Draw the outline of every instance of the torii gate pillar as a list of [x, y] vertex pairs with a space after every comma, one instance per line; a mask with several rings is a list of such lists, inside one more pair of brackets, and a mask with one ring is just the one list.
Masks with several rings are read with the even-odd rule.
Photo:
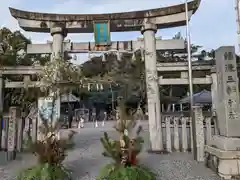
[[[53, 37], [52, 52], [51, 60], [53, 60], [55, 58], [64, 58], [63, 42], [65, 37], [67, 36], [67, 32], [65, 28], [64, 27], [56, 26], [57, 27], [52, 27], [50, 30], [52, 37]], [[55, 102], [54, 107], [56, 110], [56, 111], [53, 117], [53, 122], [55, 123], [59, 120], [60, 116], [60, 110], [61, 102], [60, 95], [60, 91], [59, 89], [56, 95], [57, 95]], [[52, 93], [55, 94], [55, 92]], [[56, 78], [58, 78], [57, 76]]]
[[62, 27], [52, 27], [51, 30], [51, 34], [53, 38], [52, 51], [52, 59], [53, 57], [56, 58], [61, 58], [62, 55], [63, 57], [63, 43], [64, 39], [67, 35], [66, 30]]
[[162, 151], [163, 147], [162, 142], [161, 121], [160, 107], [160, 96], [158, 82], [158, 77], [156, 64], [157, 60], [156, 49], [156, 41], [155, 34], [157, 31], [157, 27], [155, 24], [149, 23], [148, 22], [143, 25], [141, 32], [143, 34], [144, 38], [144, 42], [145, 54], [144, 52], [145, 60], [145, 68], [146, 76], [147, 92], [148, 114], [149, 128], [151, 147], [151, 151], [155, 152], [160, 151]]

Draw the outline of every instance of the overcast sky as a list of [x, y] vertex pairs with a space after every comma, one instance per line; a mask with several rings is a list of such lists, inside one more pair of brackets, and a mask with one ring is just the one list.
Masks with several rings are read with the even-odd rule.
[[[42, 0], [38, 1], [34, 0], [0, 0], [0, 26], [5, 26], [13, 30], [20, 29], [16, 20], [12, 17], [10, 15], [8, 7], [11, 6], [11, 7], [29, 11], [35, 11], [53, 13], [74, 13], [78, 14], [91, 13], [101, 13], [116, 12], [138, 10], [153, 8], [157, 8], [176, 4], [183, 3], [185, 0], [120, 0], [116, 1], [110, 0]], [[206, 50], [210, 49], [214, 49], [222, 45], [235, 45], [237, 48], [237, 30], [235, 6], [235, 0], [202, 0], [200, 7], [196, 13], [192, 18], [190, 23], [191, 37], [192, 43], [202, 45]], [[49, 34], [41, 33], [32, 33], [21, 31], [35, 43], [46, 43], [47, 40], [51, 40], [51, 36]], [[140, 32], [130, 32], [126, 33], [112, 33], [111, 40], [134, 40], [142, 35]], [[157, 32], [157, 36], [161, 36], [164, 40], [170, 38], [180, 31], [185, 37], [185, 27], [180, 27], [164, 30], [160, 30]], [[75, 42], [86, 41], [93, 41], [93, 34], [69, 34], [67, 38]]]

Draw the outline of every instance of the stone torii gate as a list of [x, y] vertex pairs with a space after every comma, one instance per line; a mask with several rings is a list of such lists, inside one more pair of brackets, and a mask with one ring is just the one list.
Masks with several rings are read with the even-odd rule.
[[[144, 48], [144, 53], [146, 73], [147, 88], [148, 104], [149, 124], [151, 147], [151, 151], [159, 151], [163, 150], [162, 143], [160, 104], [160, 100], [156, 61], [157, 57], [156, 50], [181, 50], [185, 49], [184, 42], [180, 40], [178, 41], [174, 40], [168, 41], [156, 40], [155, 35], [158, 29], [170, 28], [186, 25], [185, 4], [180, 4], [178, 5], [155, 9], [140, 11], [116, 13], [104, 14], [55, 14], [32, 12], [23, 11], [11, 8], [10, 9], [11, 15], [18, 20], [19, 26], [26, 31], [51, 33], [53, 39], [52, 43], [37, 45], [28, 45], [28, 53], [51, 53], [55, 57], [59, 57], [65, 52], [69, 52], [78, 53], [94, 51], [103, 51], [114, 50], [119, 51], [121, 50], [134, 52], [134, 50]], [[110, 37], [110, 32], [120, 32], [123, 31], [140, 31], [143, 35], [143, 41], [115, 42], [111, 42]], [[75, 43], [65, 42], [64, 39], [68, 33], [92, 33], [95, 32], [95, 43]], [[194, 0], [188, 3], [188, 21], [191, 17], [197, 10], [201, 0]]]

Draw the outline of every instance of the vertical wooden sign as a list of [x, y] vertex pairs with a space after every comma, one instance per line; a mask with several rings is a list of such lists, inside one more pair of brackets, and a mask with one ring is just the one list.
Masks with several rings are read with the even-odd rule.
[[106, 46], [110, 44], [111, 43], [110, 34], [110, 25], [109, 21], [105, 22], [94, 22], [94, 32], [95, 44], [98, 46]]
[[8, 148], [7, 146], [8, 152], [8, 159], [10, 160], [15, 159], [16, 151], [17, 136], [17, 117], [20, 117], [20, 114], [17, 112], [19, 112], [17, 107], [10, 107], [9, 115], [8, 130]]
[[17, 118], [17, 151], [20, 152], [22, 151], [23, 139], [23, 117], [21, 116]]
[[3, 150], [7, 150], [7, 146], [8, 142], [7, 140], [8, 136], [8, 130], [7, 132], [8, 125], [9, 117], [4, 117], [2, 123], [2, 129], [3, 127], [2, 132], [2, 142], [1, 147]]

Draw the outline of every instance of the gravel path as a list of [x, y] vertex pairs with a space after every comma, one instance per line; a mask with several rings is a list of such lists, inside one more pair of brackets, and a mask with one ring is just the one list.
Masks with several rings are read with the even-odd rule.
[[[108, 123], [104, 128], [100, 127], [96, 129], [94, 129], [91, 124], [76, 135], [75, 139], [77, 143], [75, 148], [70, 151], [65, 161], [65, 165], [69, 168], [73, 170], [73, 176], [75, 180], [95, 180], [100, 170], [104, 165], [110, 161], [109, 159], [102, 156], [101, 154], [103, 149], [99, 140], [102, 135], [104, 131], [108, 131], [111, 137], [117, 137], [117, 135]], [[166, 155], [162, 155], [148, 154], [145, 150], [140, 154], [141, 162], [152, 168], [157, 172], [159, 176], [159, 180], [220, 180], [220, 178], [216, 175], [209, 169], [205, 168], [202, 163], [198, 163], [192, 159], [192, 155], [188, 153], [174, 153]], [[1, 152], [0, 157], [1, 158], [0, 165], [0, 180], [14, 180], [16, 176], [22, 169], [30, 167], [36, 163], [36, 158], [29, 154], [19, 155], [16, 161], [8, 162], [5, 159], [5, 154]], [[148, 144], [147, 140], [148, 136], [147, 131], [143, 132], [146, 143], [146, 148]]]

